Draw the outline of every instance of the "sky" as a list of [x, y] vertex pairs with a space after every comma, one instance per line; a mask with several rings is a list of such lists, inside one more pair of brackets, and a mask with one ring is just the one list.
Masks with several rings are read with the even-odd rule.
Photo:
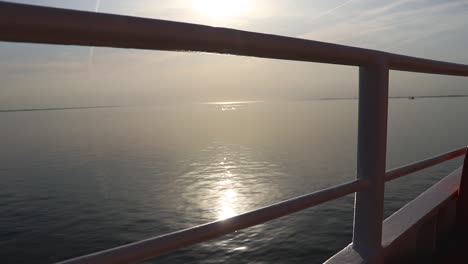
[[[300, 100], [336, 97], [357, 97], [358, 67], [263, 59], [248, 57], [199, 53], [191, 53], [33, 44], [24, 44], [0, 42], [0, 109], [105, 105], [141, 105], [167, 103], [254, 100]], [[92, 0], [69, 1], [57, 0], [23, 0], [14, 2], [153, 18], [233, 28], [341, 44], [445, 61], [468, 64], [468, 0], [396, 0], [392, 1], [358, 0], [236, 0]], [[461, 94], [468, 94], [467, 80], [462, 77], [454, 77], [398, 72], [391, 71], [390, 76], [390, 95], [399, 96]]]

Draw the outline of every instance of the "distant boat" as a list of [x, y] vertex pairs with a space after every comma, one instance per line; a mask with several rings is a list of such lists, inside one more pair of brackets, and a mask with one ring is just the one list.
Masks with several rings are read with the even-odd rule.
[[414, 100], [416, 98], [413, 96], [408, 97], [409, 100]]

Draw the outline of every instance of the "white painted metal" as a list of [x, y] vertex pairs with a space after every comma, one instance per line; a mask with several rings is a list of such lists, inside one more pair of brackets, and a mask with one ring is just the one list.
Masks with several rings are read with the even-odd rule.
[[358, 252], [370, 263], [382, 263], [383, 259], [381, 244], [385, 175], [386, 153], [387, 125], [388, 93], [388, 84], [389, 70], [385, 62], [370, 66], [361, 66], [359, 72], [359, 100], [358, 135], [357, 178], [360, 180], [365, 180], [369, 182], [370, 188], [356, 194], [354, 219], [353, 248]]
[[386, 172], [386, 181], [390, 181], [406, 175], [412, 173], [419, 171], [424, 169], [461, 156], [465, 155], [467, 148], [463, 147], [458, 149], [442, 154], [420, 161], [390, 170]]
[[[460, 167], [447, 176], [413, 200], [408, 203], [385, 220], [383, 224], [382, 241], [382, 245], [385, 259], [385, 263], [411, 263], [430, 262], [426, 257], [431, 256], [431, 248], [445, 237], [453, 227], [455, 222], [457, 194], [462, 171]], [[327, 264], [362, 264], [367, 262], [358, 252], [354, 250], [352, 243], [325, 262]], [[415, 259], [418, 261], [411, 261], [411, 258]]]
[[440, 74], [468, 76], [468, 66], [464, 65], [424, 59], [394, 54], [373, 50], [295, 38], [192, 24], [144, 18], [34, 6], [2, 2], [0, 0], [0, 41], [23, 42], [127, 48], [182, 51], [199, 51], [278, 59], [327, 63], [358, 66], [375, 64], [379, 61], [386, 61], [390, 69], [396, 70]]
[[466, 152], [466, 147], [433, 158], [385, 172], [388, 90], [388, 78], [389, 70], [396, 70], [438, 74], [468, 76], [468, 65], [455, 64], [405, 56], [378, 51], [288, 37], [184, 23], [108, 14], [8, 3], [0, 1], [0, 41], [58, 44], [181, 51], [199, 51], [278, 59], [360, 66], [360, 87], [357, 180], [352, 182], [296, 198], [220, 221], [211, 223], [155, 238], [149, 239], [64, 262], [65, 263], [129, 263], [143, 260], [184, 247], [296, 212], [339, 197], [356, 192], [353, 242], [351, 251], [356, 252], [366, 263], [381, 263], [383, 254], [381, 245], [382, 231], [384, 187], [385, 182], [459, 156]]
[[358, 191], [362, 191], [368, 189], [369, 185], [365, 181], [355, 180], [354, 181], [295, 198], [242, 214], [226, 219], [206, 224], [157, 237], [144, 240], [112, 249], [103, 251], [62, 262], [61, 264], [86, 264], [90, 263], [111, 264], [115, 264], [134, 263], [158, 256], [175, 250], [230, 233], [300, 211], [305, 209]]
[[[462, 168], [460, 167], [415, 198], [385, 220], [383, 226], [383, 233], [382, 244], [385, 249], [386, 260], [392, 260], [396, 263], [404, 262], [408, 257], [408, 252], [421, 256], [426, 256], [431, 255], [435, 241], [442, 235], [444, 222], [439, 220], [444, 217], [452, 219], [448, 229], [452, 229], [455, 222], [456, 208], [456, 194], [457, 194], [462, 172]], [[428, 247], [423, 246], [420, 244], [433, 245]], [[430, 234], [435, 230], [436, 234]], [[429, 225], [431, 228], [425, 228]]]
[[337, 253], [326, 261], [324, 264], [366, 264], [367, 262], [360, 254], [359, 252], [358, 252], [354, 249], [352, 244], [350, 244]]

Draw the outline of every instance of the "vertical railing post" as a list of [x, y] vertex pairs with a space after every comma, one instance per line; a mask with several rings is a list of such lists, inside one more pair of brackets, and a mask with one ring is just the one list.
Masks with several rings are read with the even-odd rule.
[[383, 259], [381, 242], [382, 238], [383, 207], [385, 178], [386, 156], [387, 126], [388, 98], [388, 89], [389, 67], [384, 63], [377, 63], [373, 65], [361, 66], [359, 70], [359, 100], [358, 135], [357, 178], [361, 180], [365, 180], [369, 182], [369, 188], [364, 191], [356, 193], [355, 198], [354, 226], [353, 235], [353, 248], [365, 259], [367, 263], [383, 263]]

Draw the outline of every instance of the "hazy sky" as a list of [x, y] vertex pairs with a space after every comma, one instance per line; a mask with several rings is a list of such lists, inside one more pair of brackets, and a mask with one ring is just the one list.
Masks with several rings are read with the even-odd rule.
[[[357, 68], [321, 64], [283, 61], [198, 53], [185, 53], [98, 48], [21, 44], [0, 42], [0, 109], [15, 108], [120, 104], [152, 104], [162, 102], [254, 100], [281, 100], [355, 96], [357, 92]], [[468, 64], [468, 1], [446, 0], [399, 0], [391, 1], [369, 0], [238, 0], [234, 1], [218, 0], [78, 0], [74, 1], [54, 0], [26, 0], [17, 2], [121, 14], [189, 22], [242, 29], [336, 43], [428, 58]], [[463, 78], [392, 72], [390, 94], [398, 95], [468, 94], [468, 81]]]

